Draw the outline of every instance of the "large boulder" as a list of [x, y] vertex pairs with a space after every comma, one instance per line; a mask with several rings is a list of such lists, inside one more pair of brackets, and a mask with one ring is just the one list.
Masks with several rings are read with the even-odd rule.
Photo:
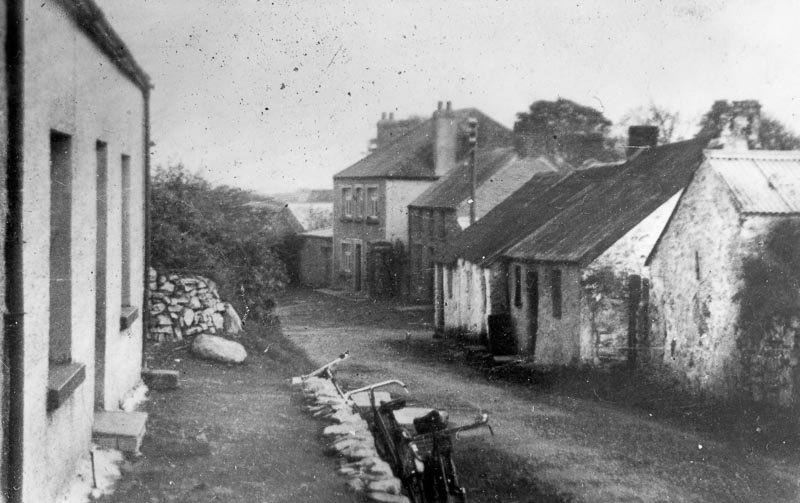
[[194, 340], [192, 347], [192, 352], [201, 357], [225, 363], [241, 363], [246, 359], [247, 355], [245, 348], [240, 343], [228, 340], [214, 335], [200, 334]]

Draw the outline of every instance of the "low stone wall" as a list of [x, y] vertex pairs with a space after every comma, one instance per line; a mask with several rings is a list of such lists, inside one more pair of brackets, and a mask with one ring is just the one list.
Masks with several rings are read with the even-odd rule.
[[394, 476], [390, 465], [381, 458], [376, 450], [374, 438], [367, 423], [358, 413], [354, 412], [352, 403], [342, 397], [330, 380], [316, 377], [309, 377], [302, 380], [302, 392], [313, 403], [307, 407], [315, 417], [320, 417], [332, 422], [323, 431], [324, 436], [331, 441], [328, 445], [330, 453], [340, 457], [342, 462], [338, 472], [346, 478], [346, 486], [354, 492], [365, 492], [369, 501], [393, 503], [409, 503], [408, 498], [401, 494], [402, 485], [400, 480]]
[[180, 340], [202, 334], [214, 335], [224, 333], [236, 336], [241, 330], [241, 320], [231, 305], [221, 300], [215, 282], [202, 276], [186, 274], [159, 274], [153, 269], [149, 269], [148, 306], [150, 315], [148, 330], [148, 339], [158, 342]]

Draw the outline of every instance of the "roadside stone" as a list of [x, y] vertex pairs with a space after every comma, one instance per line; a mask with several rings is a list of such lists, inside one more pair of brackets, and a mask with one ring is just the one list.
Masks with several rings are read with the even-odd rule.
[[241, 363], [246, 359], [247, 355], [246, 351], [242, 345], [236, 342], [227, 340], [217, 336], [202, 334], [196, 337], [191, 348], [193, 353], [205, 358], [225, 363]]
[[377, 502], [382, 503], [410, 503], [408, 498], [405, 496], [376, 491], [372, 491], [367, 494], [369, 501]]
[[393, 477], [391, 478], [385, 478], [380, 480], [374, 481], [369, 482], [368, 487], [369, 490], [375, 492], [382, 492], [397, 495], [401, 495], [401, 484], [399, 480]]
[[225, 310], [223, 316], [223, 326], [226, 333], [230, 335], [238, 335], [242, 330], [242, 322], [238, 314], [230, 304], [225, 304]]
[[365, 490], [366, 484], [361, 479], [357, 477], [353, 477], [348, 479], [346, 483], [347, 488], [355, 492], [361, 492]]

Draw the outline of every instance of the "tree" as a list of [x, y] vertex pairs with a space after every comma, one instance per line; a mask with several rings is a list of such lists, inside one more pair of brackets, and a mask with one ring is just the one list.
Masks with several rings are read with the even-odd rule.
[[[201, 177], [187, 172], [182, 165], [156, 170], [151, 185], [151, 251], [153, 268], [163, 271], [190, 271], [208, 276], [216, 281], [226, 299], [235, 304], [238, 311], [255, 318], [266, 318], [273, 304], [272, 293], [285, 287], [288, 280], [286, 265], [279, 255], [291, 237], [277, 235], [270, 220], [280, 215], [269, 207], [270, 199], [245, 190], [223, 186], [213, 187]], [[284, 205], [275, 203], [281, 210]]]
[[652, 103], [649, 106], [636, 108], [628, 112], [620, 122], [625, 126], [642, 125], [656, 126], [659, 130], [658, 145], [663, 145], [680, 139], [675, 139], [675, 131], [676, 127], [680, 122], [680, 115], [678, 112], [669, 110]]
[[[705, 135], [711, 137], [719, 137], [727, 125], [731, 126], [735, 115], [744, 113], [748, 118], [748, 123], [744, 127], [744, 133], [749, 135], [755, 125], [758, 131], [757, 138], [749, 138], [749, 148], [773, 150], [793, 150], [800, 149], [800, 138], [777, 120], [770, 116], [761, 112], [761, 105], [756, 101], [729, 102], [724, 100], [719, 100], [714, 102], [711, 108], [702, 118], [699, 124], [700, 130], [698, 135]], [[758, 124], [753, 124], [754, 120], [758, 121]]]
[[332, 210], [329, 210], [321, 208], [311, 208], [306, 219], [306, 230], [308, 231], [333, 227], [333, 215]]
[[517, 149], [523, 155], [534, 155], [547, 154], [559, 157], [576, 166], [589, 159], [610, 160], [616, 157], [613, 147], [613, 141], [609, 136], [610, 128], [612, 124], [600, 111], [559, 97], [556, 101], [537, 101], [530, 105], [528, 112], [518, 113], [514, 128]]

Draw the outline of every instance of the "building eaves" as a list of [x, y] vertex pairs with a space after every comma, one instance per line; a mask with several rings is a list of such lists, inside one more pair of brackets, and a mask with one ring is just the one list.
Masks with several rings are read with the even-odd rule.
[[459, 258], [484, 265], [490, 264], [498, 258], [507, 250], [563, 211], [571, 199], [602, 180], [619, 172], [621, 168], [617, 166], [575, 171], [571, 174], [555, 173], [546, 173], [533, 176], [529, 181], [455, 238], [437, 258], [439, 262], [452, 262]]
[[621, 166], [618, 174], [604, 181], [516, 245], [503, 255], [508, 258], [530, 261], [577, 263], [583, 265], [588, 264], [673, 196], [686, 187], [703, 160], [703, 151], [708, 141], [705, 137], [653, 148]]
[[88, 37], [115, 65], [123, 74], [140, 88], [146, 94], [152, 87], [150, 78], [135, 60], [125, 44], [107, 20], [103, 12], [93, 0], [57, 0], [63, 7], [73, 20]]

